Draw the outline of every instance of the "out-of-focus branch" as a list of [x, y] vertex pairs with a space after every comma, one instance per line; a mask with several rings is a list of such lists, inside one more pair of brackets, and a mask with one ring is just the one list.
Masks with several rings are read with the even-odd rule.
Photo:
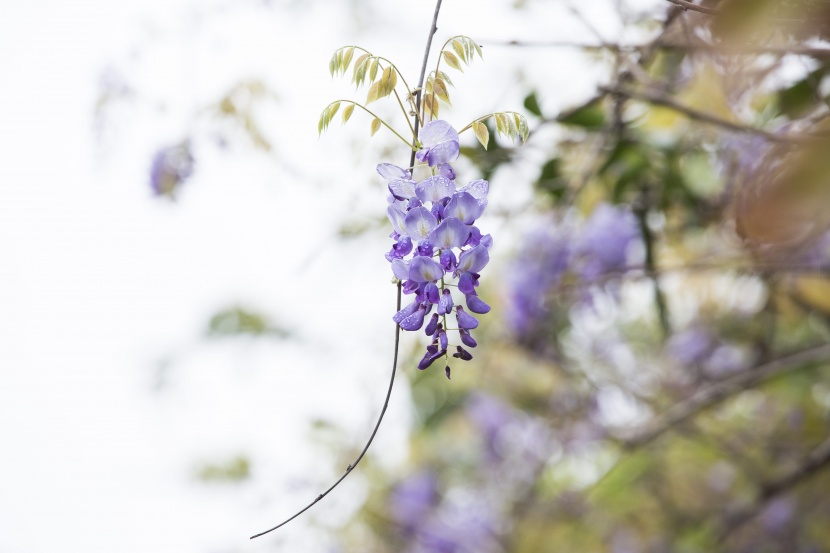
[[622, 440], [623, 447], [634, 448], [647, 444], [672, 428], [695, 416], [699, 413], [741, 392], [758, 386], [772, 379], [812, 364], [830, 359], [830, 344], [823, 344], [775, 359], [703, 389], [684, 401], [678, 402], [661, 415], [656, 416], [652, 421]]
[[671, 328], [666, 300], [660, 286], [659, 277], [656, 265], [654, 250], [654, 237], [647, 220], [650, 202], [648, 198], [649, 195], [648, 190], [644, 189], [638, 202], [636, 203], [634, 211], [637, 217], [643, 241], [645, 252], [645, 267], [646, 273], [652, 282], [654, 290], [654, 298], [664, 339], [668, 338], [671, 334]]
[[830, 437], [818, 446], [798, 465], [783, 473], [776, 478], [768, 481], [761, 486], [756, 500], [751, 504], [725, 518], [718, 536], [720, 541], [726, 540], [730, 534], [750, 521], [762, 511], [769, 502], [791, 489], [830, 464]]
[[710, 124], [736, 132], [757, 135], [776, 142], [797, 142], [809, 140], [809, 137], [795, 135], [778, 135], [762, 129], [730, 121], [719, 117], [678, 103], [668, 97], [619, 87], [615, 88], [605, 87], [600, 87], [600, 91], [604, 93], [662, 106], [683, 114], [691, 119]]
[[693, 11], [710, 15], [717, 15], [720, 13], [718, 10], [698, 5], [686, 0], [666, 0], [669, 2], [685, 10]]

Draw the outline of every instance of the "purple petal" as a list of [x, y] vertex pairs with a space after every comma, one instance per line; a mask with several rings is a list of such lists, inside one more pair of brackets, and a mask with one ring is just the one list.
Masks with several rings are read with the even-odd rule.
[[429, 258], [420, 256], [416, 256], [411, 260], [409, 278], [416, 282], [434, 282], [442, 278], [444, 274], [443, 268], [436, 262]]
[[416, 207], [407, 213], [404, 220], [404, 227], [407, 234], [416, 239], [423, 240], [427, 238], [429, 234], [437, 225], [437, 219], [429, 210], [424, 207]]
[[433, 255], [434, 247], [427, 241], [423, 241], [418, 244], [417, 253], [418, 256], [430, 257], [430, 259]]
[[447, 121], [441, 120], [435, 120], [424, 125], [419, 134], [419, 139], [425, 148], [430, 148], [438, 144], [449, 141], [459, 142], [459, 138], [458, 134]]
[[482, 237], [479, 229], [476, 226], [472, 225], [470, 227], [470, 235], [464, 245], [473, 247], [478, 246], [480, 242]]
[[476, 328], [478, 325], [478, 320], [464, 311], [463, 307], [459, 306], [456, 306], [456, 316], [458, 323], [459, 328], [462, 329], [468, 330]]
[[454, 253], [451, 249], [445, 249], [440, 252], [439, 261], [442, 266], [446, 272], [453, 272], [457, 265], [457, 259]]
[[391, 266], [392, 270], [395, 277], [402, 281], [409, 279], [409, 268], [410, 262], [399, 259], [392, 259]]
[[429, 336], [432, 336], [435, 332], [437, 328], [438, 324], [439, 315], [437, 313], [433, 314], [430, 320], [425, 329], [425, 333]]
[[460, 329], [459, 332], [460, 338], [463, 344], [467, 345], [468, 347], [475, 348], [477, 345], [477, 343], [468, 330]]
[[471, 249], [465, 251], [460, 254], [457, 271], [462, 272], [469, 272], [478, 273], [486, 266], [489, 261], [489, 254], [486, 246], [479, 245]]
[[466, 294], [466, 303], [469, 310], [476, 313], [480, 314], [484, 314], [488, 313], [492, 308], [482, 300], [475, 294]]
[[448, 314], [452, 311], [453, 305], [453, 301], [452, 296], [449, 290], [445, 288], [442, 293], [441, 297], [438, 303], [438, 307], [437, 312], [442, 315]]
[[470, 294], [475, 292], [475, 278], [472, 273], [465, 272], [460, 275], [458, 282], [458, 288], [462, 293], [466, 294]]
[[417, 310], [419, 306], [418, 302], [413, 302], [402, 309], [396, 313], [393, 317], [393, 322], [399, 323], [409, 316]]
[[399, 235], [403, 236], [407, 235], [405, 228], [405, 218], [406, 216], [403, 211], [391, 205], [387, 207], [387, 215], [394, 229]]
[[442, 351], [438, 350], [437, 346], [431, 345], [427, 347], [427, 352], [419, 363], [418, 365], [418, 369], [423, 370], [427, 368], [437, 359], [445, 355], [447, 350]]
[[481, 215], [483, 209], [475, 198], [467, 192], [458, 192], [452, 196], [444, 211], [444, 216], [448, 218], [453, 217], [457, 218], [467, 225], [473, 224], [477, 218]]
[[389, 163], [382, 163], [377, 165], [377, 171], [385, 180], [390, 181], [397, 179], [409, 179], [411, 176], [411, 172], [409, 171]]
[[455, 161], [458, 158], [460, 150], [459, 143], [456, 141], [447, 141], [430, 148], [426, 156], [427, 162], [430, 167]]
[[410, 294], [418, 290], [419, 287], [419, 283], [411, 280], [405, 280], [402, 284], [402, 289], [404, 294]]
[[418, 198], [423, 202], [429, 201], [436, 202], [444, 198], [452, 196], [455, 191], [455, 186], [451, 180], [439, 175], [425, 179], [416, 185], [415, 190]]
[[432, 281], [426, 284], [425, 290], [425, 294], [428, 301], [432, 304], [439, 304], [439, 290], [437, 286]]
[[461, 189], [461, 191], [466, 192], [473, 196], [476, 200], [481, 200], [485, 199], [489, 191], [489, 185], [488, 181], [481, 179], [477, 179], [465, 185]]
[[408, 237], [402, 237], [395, 243], [390, 251], [386, 256], [387, 260], [391, 262], [394, 259], [401, 259], [407, 255], [412, 251], [413, 247], [411, 239]]
[[439, 174], [453, 181], [456, 177], [456, 174], [452, 167], [449, 163], [441, 163], [438, 167]]
[[423, 326], [426, 309], [421, 305], [419, 305], [416, 311], [405, 318], [399, 323], [401, 328], [408, 331], [417, 331]]
[[438, 333], [438, 340], [442, 350], [445, 352], [448, 346], [448, 339], [446, 331], [442, 330], [441, 329]]
[[492, 236], [489, 234], [482, 236], [480, 240], [480, 244], [484, 246], [489, 250], [492, 246], [493, 242]]
[[396, 179], [388, 182], [388, 189], [395, 199], [400, 200], [408, 200], [416, 195], [415, 190], [416, 184], [414, 181], [406, 179]]
[[470, 230], [468, 226], [458, 219], [454, 217], [450, 217], [441, 222], [429, 235], [429, 239], [430, 243], [442, 250], [453, 248], [461, 248], [469, 236]]

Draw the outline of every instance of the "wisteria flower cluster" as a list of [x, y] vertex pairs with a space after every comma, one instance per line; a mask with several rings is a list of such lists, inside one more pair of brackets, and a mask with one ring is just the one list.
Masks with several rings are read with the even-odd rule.
[[[457, 330], [461, 343], [472, 349], [478, 344], [469, 332], [478, 326], [478, 320], [467, 311], [485, 315], [491, 308], [477, 295], [480, 273], [489, 261], [489, 250], [493, 242], [490, 234], [484, 235], [474, 224], [486, 208], [489, 183], [478, 178], [457, 189], [454, 171], [450, 164], [459, 157], [458, 133], [446, 121], [436, 120], [425, 125], [419, 136], [422, 147], [416, 154], [416, 159], [427, 163], [433, 174], [418, 183], [413, 180], [411, 171], [386, 163], [378, 165], [377, 170], [387, 181], [389, 191], [387, 213], [393, 227], [391, 236], [396, 241], [386, 257], [405, 294], [414, 295], [413, 301], [394, 315], [393, 319], [403, 330], [416, 331], [423, 327], [427, 316], [435, 309], [425, 327], [425, 333], [433, 339], [417, 368], [424, 370], [440, 358], [449, 359], [450, 346], [447, 331]], [[461, 345], [456, 345], [452, 357], [469, 361], [473, 356]], [[463, 297], [467, 310], [455, 301], [451, 290], [454, 286]], [[456, 328], [449, 329], [447, 319], [454, 311]], [[451, 370], [448, 364], [446, 370], [448, 378]]]

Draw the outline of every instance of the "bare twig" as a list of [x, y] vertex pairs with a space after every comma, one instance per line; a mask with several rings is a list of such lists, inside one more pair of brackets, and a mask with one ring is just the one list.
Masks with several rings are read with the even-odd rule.
[[632, 90], [627, 88], [621, 88], [599, 87], [602, 92], [613, 95], [622, 96], [634, 100], [646, 102], [668, 108], [683, 114], [692, 119], [736, 132], [761, 136], [771, 141], [780, 142], [802, 142], [810, 139], [810, 137], [795, 135], [778, 135], [762, 129], [730, 121], [719, 117], [681, 104], [665, 96]]

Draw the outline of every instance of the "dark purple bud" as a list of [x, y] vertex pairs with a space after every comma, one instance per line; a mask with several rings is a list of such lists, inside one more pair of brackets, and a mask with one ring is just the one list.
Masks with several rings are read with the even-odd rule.
[[470, 353], [460, 346], [456, 346], [457, 352], [453, 354], [453, 358], [458, 358], [462, 360], [467, 361], [471, 360], [474, 357]]
[[468, 330], [476, 328], [478, 326], [478, 322], [475, 318], [464, 311], [463, 307], [459, 306], [456, 306], [456, 316], [458, 323], [458, 328]]
[[423, 241], [419, 243], [417, 250], [417, 255], [427, 257], [432, 257], [434, 249], [432, 245], [427, 241]]
[[439, 304], [439, 289], [435, 283], [430, 282], [425, 285], [425, 295], [427, 300], [432, 304]]
[[453, 272], [457, 265], [457, 258], [452, 250], [445, 249], [441, 251], [439, 258], [439, 262], [446, 272]]
[[417, 331], [423, 326], [426, 310], [423, 305], [419, 305], [416, 311], [402, 320], [400, 323], [400, 327], [404, 330], [411, 331]]
[[480, 230], [474, 226], [470, 226], [470, 234], [464, 245], [466, 246], [470, 246], [474, 247], [480, 244], [482, 237]]
[[401, 323], [405, 318], [409, 316], [417, 310], [418, 306], [418, 302], [413, 302], [408, 305], [396, 313], [393, 317], [393, 321], [397, 323]]
[[448, 339], [446, 331], [445, 332], [443, 329], [438, 331], [438, 339], [440, 346], [442, 350], [446, 351], [446, 350], [448, 346]]
[[438, 324], [439, 315], [437, 314], [433, 314], [430, 320], [425, 329], [426, 336], [431, 336], [435, 334]]
[[451, 370], [449, 366], [446, 366], [445, 369], [445, 374], [448, 380], [451, 379]]
[[449, 289], [445, 288], [442, 292], [441, 297], [438, 303], [438, 307], [437, 311], [440, 315], [448, 314], [452, 311], [453, 305], [453, 301], [451, 293]]
[[408, 237], [403, 237], [395, 243], [389, 253], [385, 254], [388, 261], [392, 261], [392, 259], [401, 259], [407, 255], [412, 251], [413, 247], [411, 239]]
[[475, 348], [477, 344], [476, 340], [472, 337], [469, 331], [464, 329], [460, 329], [459, 332], [460, 338], [463, 344], [467, 345], [468, 347]]
[[466, 295], [466, 300], [467, 308], [472, 312], [480, 314], [484, 314], [488, 313], [492, 308], [482, 300], [474, 293]]
[[421, 370], [428, 368], [435, 360], [445, 355], [447, 350], [438, 350], [437, 346], [433, 345], [427, 346], [427, 352], [419, 363], [417, 367]]

